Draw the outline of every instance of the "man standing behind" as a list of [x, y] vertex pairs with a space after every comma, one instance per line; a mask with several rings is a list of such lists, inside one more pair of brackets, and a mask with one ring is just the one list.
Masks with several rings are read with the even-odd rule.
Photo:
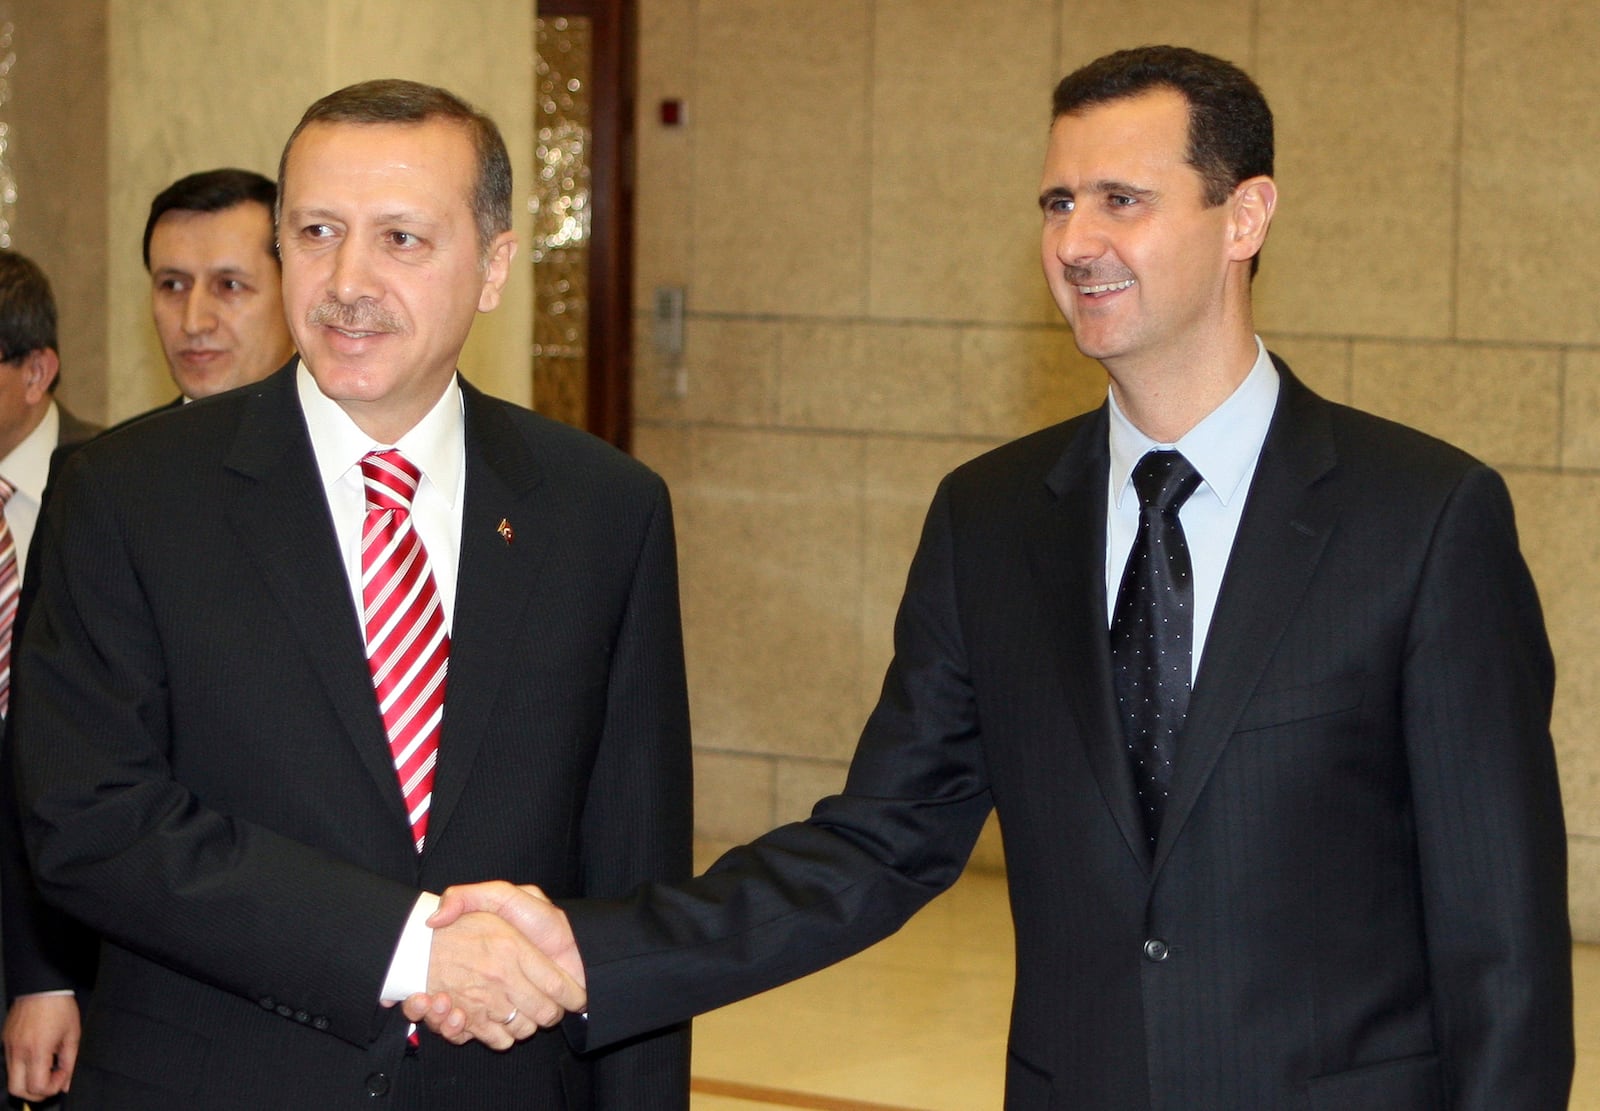
[[[1111, 1111], [1564, 1111], [1574, 1062], [1564, 828], [1551, 737], [1552, 658], [1503, 481], [1488, 467], [1435, 439], [1314, 396], [1254, 335], [1250, 280], [1276, 208], [1272, 116], [1258, 87], [1232, 64], [1187, 49], [1153, 46], [1106, 56], [1059, 84], [1039, 198], [1045, 278], [1083, 353], [1103, 363], [1111, 382], [1104, 406], [991, 452], [952, 472], [934, 497], [897, 620], [894, 660], [840, 796], [821, 801], [811, 817], [735, 850], [687, 887], [651, 886], [623, 903], [566, 903], [581, 968], [560, 914], [528, 894], [502, 887], [497, 905], [549, 941], [572, 975], [587, 975], [588, 1016], [568, 1023], [593, 1048], [751, 993], [841, 958], [889, 932], [957, 876], [991, 807], [1003, 827], [1018, 969], [1006, 1067], [1006, 1108]], [[492, 905], [448, 892], [441, 924], [457, 905]]]
[[[74, 416], [53, 397], [61, 375], [57, 342], [57, 313], [48, 279], [32, 260], [14, 251], [0, 249], [0, 492], [0, 497], [18, 568], [23, 567], [38, 515], [51, 454], [59, 446], [86, 441], [100, 429]], [[4, 712], [4, 691], [0, 682], [0, 713]]]
[[215, 169], [185, 176], [167, 187], [153, 199], [143, 237], [143, 259], [152, 281], [152, 313], [172, 378], [186, 400], [204, 397], [260, 380], [284, 364], [293, 352], [280, 294], [280, 269], [273, 226], [276, 186], [263, 175], [240, 169]]
[[[224, 168], [187, 175], [162, 190], [151, 203], [142, 243], [144, 263], [151, 275], [153, 317], [171, 375], [181, 392], [174, 405], [260, 380], [284, 364], [293, 351], [283, 310], [273, 219], [277, 190], [272, 180], [252, 171]], [[8, 989], [13, 998], [4, 1032], [9, 1086], [12, 1094], [38, 1102], [69, 1084], [80, 1025], [78, 998], [92, 979], [96, 941], [76, 923], [41, 904], [19, 860], [5, 870], [5, 944]]]
[[[379, 80], [336, 91], [309, 108], [279, 166], [284, 296], [300, 360], [249, 389], [146, 419], [83, 447], [63, 468], [41, 537], [41, 585], [19, 666], [14, 776], [41, 893], [105, 938], [70, 1096], [73, 1108], [263, 1110], [391, 1106], [416, 1111], [686, 1107], [687, 1029], [672, 1030], [581, 1059], [558, 1037], [526, 1038], [582, 993], [560, 984], [517, 931], [490, 914], [470, 915], [435, 931], [423, 924], [443, 887], [500, 877], [574, 895], [617, 895], [643, 880], [688, 874], [690, 765], [671, 509], [662, 481], [596, 439], [478, 393], [455, 370], [475, 314], [496, 308], [514, 256], [509, 159], [494, 123], [442, 89]], [[424, 1031], [414, 1044], [397, 1001], [415, 990], [441, 990], [468, 1004], [472, 1034], [500, 1052], [448, 1045]]]
[[[30, 259], [14, 251], [0, 250], [0, 720], [8, 715], [10, 667], [18, 599], [53, 455], [58, 447], [86, 441], [100, 429], [74, 416], [53, 398], [60, 375], [56, 307], [47, 277]], [[35, 1014], [26, 1009], [6, 1014], [5, 1038], [8, 1042], [25, 1027], [46, 1019], [61, 1030], [50, 1035], [52, 1045], [66, 1045], [68, 1055], [77, 1039], [77, 1010], [70, 997], [45, 1001]], [[6, 913], [6, 935], [24, 928], [9, 897], [0, 903]], [[7, 980], [8, 996], [20, 988]]]

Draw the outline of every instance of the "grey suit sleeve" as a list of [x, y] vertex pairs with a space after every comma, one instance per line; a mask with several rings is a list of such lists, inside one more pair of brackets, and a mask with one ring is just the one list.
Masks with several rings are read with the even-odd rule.
[[377, 1001], [382, 979], [416, 892], [244, 820], [214, 811], [176, 779], [169, 761], [164, 647], [113, 506], [79, 455], [68, 467], [54, 500], [39, 562], [40, 590], [17, 661], [20, 697], [11, 724], [18, 796], [35, 875], [45, 898], [114, 942], [193, 977], [267, 1005], [284, 1006], [357, 1045], [371, 1041], [381, 1021]]
[[1403, 677], [1403, 722], [1412, 780], [1435, 1018], [1453, 1111], [1565, 1108], [1574, 1061], [1564, 822], [1549, 724], [1555, 672], [1535, 589], [1518, 549], [1510, 499], [1499, 477], [1482, 466], [1468, 473], [1441, 515], [1416, 597]]
[[956, 604], [948, 507], [942, 494], [933, 504], [896, 623], [896, 655], [856, 752], [844, 794], [821, 801], [808, 821], [787, 825], [723, 856], [704, 876], [683, 884], [642, 886], [625, 900], [565, 902], [589, 974], [590, 1014], [587, 1023], [569, 1023], [568, 1034], [592, 1047], [606, 1045], [745, 997], [834, 963], [889, 934], [959, 875], [991, 805], [974, 701], [967, 678]]

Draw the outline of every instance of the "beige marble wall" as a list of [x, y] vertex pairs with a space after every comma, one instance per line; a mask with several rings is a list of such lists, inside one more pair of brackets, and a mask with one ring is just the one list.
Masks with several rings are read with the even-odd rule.
[[[1555, 719], [1571, 833], [1574, 920], [1580, 935], [1600, 940], [1600, 620], [1600, 455], [1600, 141], [1599, 0], [1424, 0], [1399, 7], [1375, 0], [1133, 0], [1116, 6], [1064, 0], [641, 0], [638, 304], [658, 285], [685, 285], [691, 314], [682, 368], [664, 367], [640, 327], [636, 392], [639, 454], [668, 475], [678, 504], [703, 836], [734, 841], [805, 812], [817, 795], [835, 789], [890, 652], [890, 624], [924, 509], [939, 476], [962, 458], [1098, 402], [1104, 375], [1075, 353], [1037, 274], [1035, 193], [1052, 83], [1062, 72], [1108, 50], [1149, 41], [1179, 41], [1234, 58], [1258, 76], [1278, 112], [1280, 209], [1257, 289], [1262, 331], [1314, 389], [1460, 442], [1508, 475], [1562, 673]], [[665, 96], [685, 100], [686, 126], [661, 128], [654, 107]]]
[[12, 23], [15, 60], [9, 78], [11, 95], [0, 114], [9, 127], [7, 158], [17, 182], [18, 194], [13, 223], [13, 246], [37, 262], [50, 277], [58, 309], [62, 372], [57, 396], [85, 419], [102, 420], [107, 415], [109, 334], [104, 310], [108, 268], [107, 199], [107, 55], [106, 0], [77, 0], [43, 3], [38, 0], [0, 0], [0, 22]]

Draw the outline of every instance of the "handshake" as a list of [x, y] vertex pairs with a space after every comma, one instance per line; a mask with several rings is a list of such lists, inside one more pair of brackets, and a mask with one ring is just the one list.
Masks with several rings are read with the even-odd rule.
[[454, 1045], [476, 1040], [501, 1051], [559, 1022], [569, 1012], [582, 1012], [587, 1006], [584, 969], [566, 915], [536, 887], [495, 881], [446, 888], [437, 910], [426, 922], [433, 929], [427, 992], [409, 996], [401, 1006], [409, 1021], [422, 1024]]

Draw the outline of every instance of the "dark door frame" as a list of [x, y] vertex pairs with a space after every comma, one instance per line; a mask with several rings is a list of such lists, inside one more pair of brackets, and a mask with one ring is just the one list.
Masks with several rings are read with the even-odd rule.
[[587, 430], [626, 451], [631, 448], [632, 422], [633, 249], [634, 183], [633, 179], [637, 58], [637, 0], [536, 0], [538, 18], [569, 16], [587, 17], [591, 22], [593, 72], [591, 76], [592, 127], [590, 157], [590, 200]]

